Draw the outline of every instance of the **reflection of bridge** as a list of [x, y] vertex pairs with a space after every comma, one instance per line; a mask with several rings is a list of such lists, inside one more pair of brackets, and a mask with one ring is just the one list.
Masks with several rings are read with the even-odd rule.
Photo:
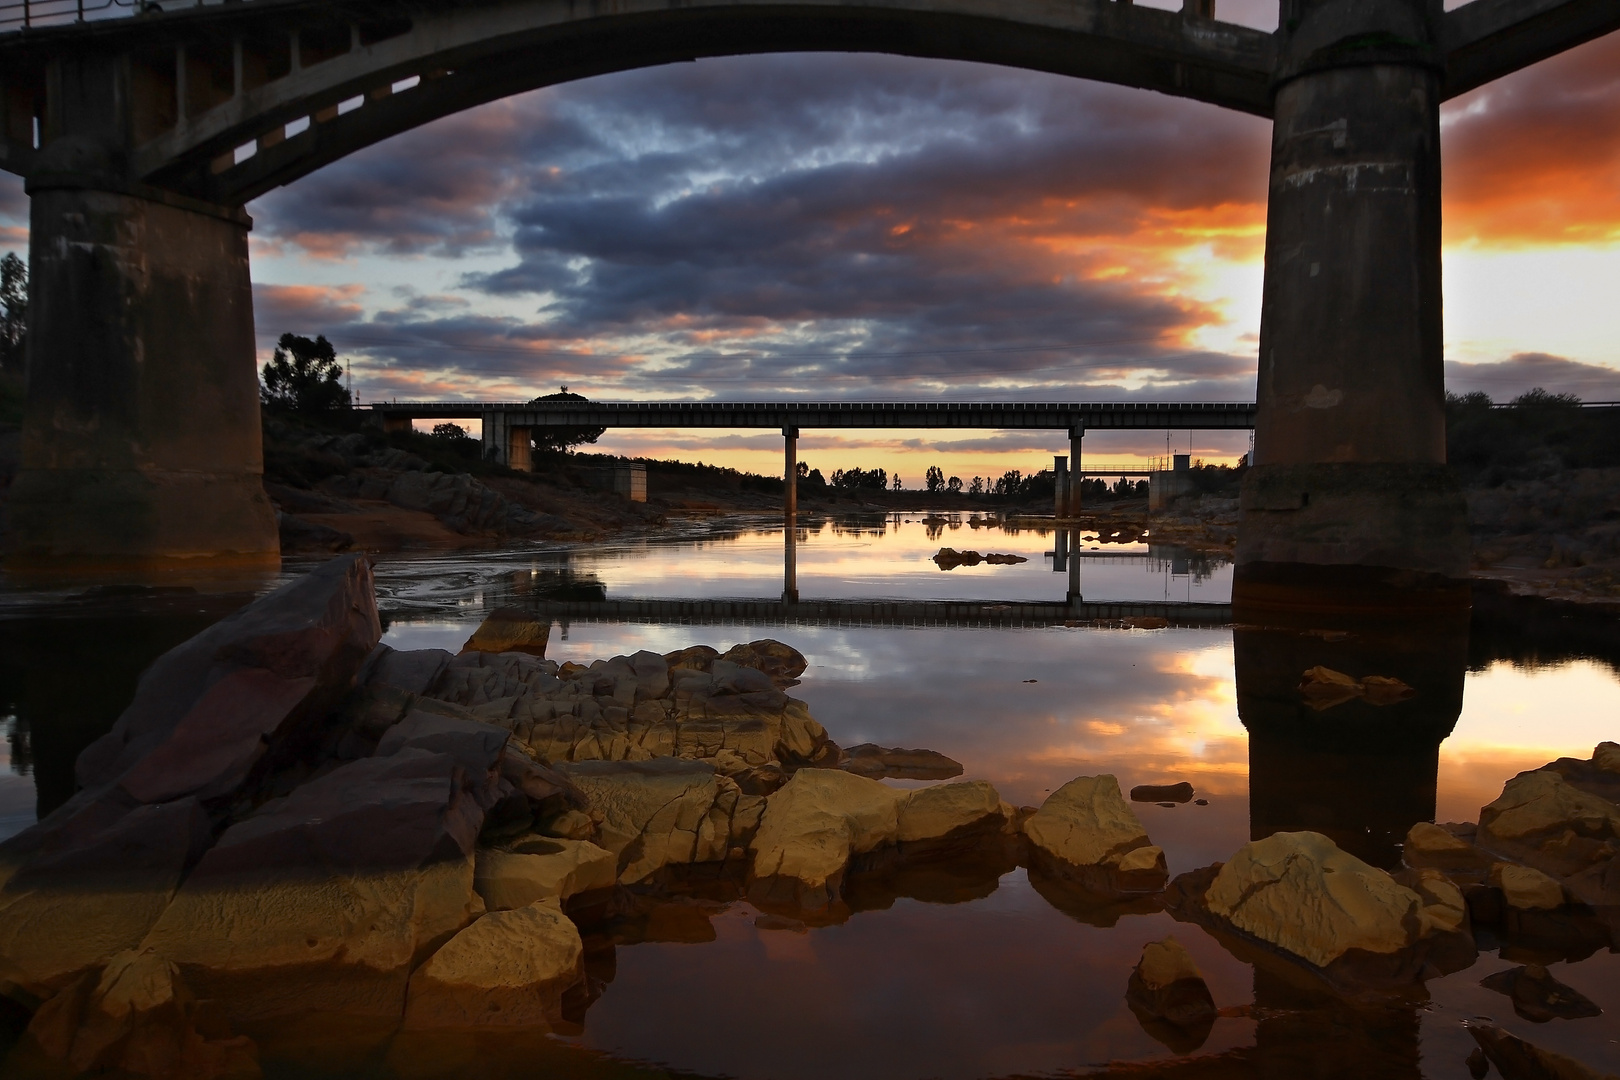
[[[776, 52], [863, 51], [1000, 64], [1161, 91], [1274, 120], [1256, 407], [1255, 457], [1243, 503], [1239, 563], [1378, 566], [1462, 576], [1467, 568], [1466, 506], [1444, 460], [1439, 104], [1445, 100], [1620, 26], [1615, 0], [1474, 0], [1448, 12], [1432, 0], [1287, 0], [1275, 34], [1216, 20], [1216, 0], [1184, 0], [1178, 12], [1110, 0], [627, 0], [606, 4], [553, 0], [383, 0], [133, 4], [139, 17], [114, 19], [107, 0], [42, 3], [48, 23], [89, 13], [91, 21], [35, 27], [33, 0], [0, 3], [0, 170], [23, 176], [30, 198], [31, 301], [23, 461], [7, 497], [7, 565], [192, 566], [204, 555], [254, 565], [278, 559], [276, 518], [264, 492], [245, 202], [371, 144], [487, 101], [570, 80], [704, 57]], [[769, 426], [817, 426], [792, 416]]]
[[1032, 602], [885, 600], [807, 600], [789, 603], [770, 600], [731, 599], [691, 600], [629, 599], [596, 601], [543, 601], [534, 608], [539, 616], [559, 621], [701, 625], [790, 625], [794, 626], [1011, 628], [1118, 622], [1133, 619], [1161, 619], [1173, 627], [1213, 627], [1231, 624], [1230, 604], [1127, 602]]

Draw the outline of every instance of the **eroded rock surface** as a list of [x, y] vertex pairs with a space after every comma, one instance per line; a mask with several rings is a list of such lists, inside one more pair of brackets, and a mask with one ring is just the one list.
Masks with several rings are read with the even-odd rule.
[[1172, 936], [1146, 945], [1127, 985], [1126, 1002], [1149, 1033], [1178, 1053], [1188, 1053], [1202, 1045], [1207, 1038], [1217, 1014], [1213, 998], [1195, 962], [1183, 946]]
[[546, 1031], [565, 1030], [561, 1006], [563, 994], [583, 979], [583, 947], [580, 933], [553, 898], [517, 908], [483, 915], [439, 949], [412, 977], [405, 1021], [408, 1027], [440, 1029], [486, 1028], [494, 1026]]

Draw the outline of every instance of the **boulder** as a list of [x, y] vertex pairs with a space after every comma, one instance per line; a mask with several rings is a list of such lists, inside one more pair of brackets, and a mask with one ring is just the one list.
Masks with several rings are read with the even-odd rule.
[[33, 1017], [27, 1033], [47, 1056], [70, 1065], [76, 1072], [132, 1074], [156, 1080], [219, 1080], [260, 1076], [253, 1042], [224, 1032], [189, 991], [174, 965], [153, 953], [130, 950], [115, 955], [101, 973], [85, 975], [78, 984], [47, 1002]]
[[1536, 1046], [1506, 1032], [1496, 1025], [1470, 1021], [1465, 1025], [1491, 1064], [1495, 1066], [1504, 1080], [1616, 1080], [1613, 1075], [1600, 1072], [1571, 1057]]
[[1620, 743], [1606, 741], [1598, 744], [1594, 750], [1592, 762], [1600, 770], [1610, 773], [1620, 775]]
[[1497, 862], [1490, 869], [1490, 884], [1500, 890], [1507, 908], [1523, 911], [1556, 910], [1565, 904], [1564, 890], [1558, 881], [1533, 867]]
[[1429, 868], [1457, 872], [1480, 872], [1488, 869], [1493, 861], [1490, 856], [1450, 830], [1429, 822], [1418, 822], [1410, 828], [1404, 842], [1402, 852], [1404, 863], [1415, 868]]
[[796, 684], [807, 667], [806, 658], [794, 648], [774, 639], [760, 639], [747, 643], [734, 646], [719, 658], [733, 663], [758, 670], [770, 678], [776, 688], [783, 689]]
[[474, 885], [489, 911], [511, 910], [549, 899], [564, 902], [576, 894], [613, 887], [617, 879], [618, 865], [613, 854], [591, 843], [559, 839], [532, 837], [515, 842], [510, 851], [482, 849], [476, 855]]
[[616, 857], [620, 884], [642, 883], [665, 868], [724, 861], [730, 850], [757, 826], [764, 799], [743, 795], [728, 780], [723, 783], [708, 763], [667, 758], [636, 762], [582, 762], [556, 766], [581, 792], [594, 813], [600, 813], [599, 844]]
[[[137, 946], [165, 910], [189, 867], [201, 856], [211, 836], [211, 819], [194, 797], [158, 806], [140, 807], [122, 814], [122, 806], [110, 809], [111, 822], [82, 840], [69, 835], [62, 851], [47, 849], [13, 875], [0, 892], [0, 979], [39, 997], [48, 997], [85, 973], [101, 967], [114, 955]], [[82, 823], [91, 816], [89, 810], [79, 818]]]
[[1574, 787], [1556, 771], [1539, 770], [1520, 774], [1508, 781], [1500, 798], [1482, 808], [1477, 842], [1487, 849], [1518, 858], [1560, 877], [1583, 870], [1597, 859], [1614, 854], [1604, 846], [1620, 837], [1620, 806]]
[[501, 607], [491, 612], [462, 647], [462, 652], [506, 653], [515, 652], [544, 657], [549, 637], [550, 623], [541, 624], [533, 615], [521, 608]]
[[1162, 888], [1167, 878], [1162, 850], [1151, 845], [1147, 834], [1122, 796], [1115, 776], [1102, 774], [1092, 777], [1077, 777], [1053, 792], [1037, 812], [1023, 821], [1024, 833], [1044, 871], [1068, 879], [1096, 892], [1150, 892]]
[[367, 686], [380, 685], [393, 687], [411, 694], [428, 694], [452, 659], [452, 653], [437, 649], [399, 651], [380, 645], [377, 653], [369, 663], [362, 677]]
[[665, 654], [663, 658], [671, 669], [681, 668], [703, 672], [707, 672], [712, 662], [721, 656], [718, 650], [706, 645], [697, 645]]
[[202, 852], [228, 807], [257, 795], [275, 773], [314, 746], [329, 712], [350, 693], [357, 673], [380, 637], [369, 562], [359, 555], [333, 560], [245, 607], [160, 657], [141, 678], [133, 699], [109, 732], [81, 753], [75, 771], [83, 790], [44, 820], [0, 845], [0, 912], [0, 975], [43, 996], [141, 941], [180, 880]]
[[411, 968], [432, 948], [466, 924], [481, 906], [473, 890], [473, 852], [483, 815], [476, 798], [465, 786], [465, 773], [450, 755], [407, 747], [388, 757], [364, 759], [341, 767], [264, 806], [227, 831], [197, 865], [142, 945], [178, 965], [187, 982], [203, 997], [222, 999], [236, 1020], [258, 1020], [313, 1011], [365, 1016], [398, 1015]]
[[899, 809], [907, 794], [874, 781], [836, 770], [802, 769], [767, 800], [759, 828], [750, 845], [752, 860], [749, 895], [754, 904], [775, 903], [811, 910], [825, 909], [838, 895], [839, 886], [851, 857], [897, 842]]
[[968, 839], [987, 832], [1000, 832], [1008, 826], [1013, 811], [1000, 798], [995, 788], [985, 780], [925, 787], [910, 792], [899, 805], [896, 838], [900, 844], [941, 844]]
[[413, 709], [400, 721], [385, 732], [377, 744], [376, 757], [385, 758], [410, 749], [447, 755], [469, 774], [486, 778], [499, 767], [511, 732], [495, 725]]
[[872, 779], [890, 778], [895, 779], [936, 780], [949, 779], [961, 775], [963, 768], [961, 764], [936, 751], [916, 749], [887, 748], [868, 743], [850, 747], [845, 750], [839, 767], [849, 772]]
[[1173, 936], [1147, 944], [1128, 982], [1126, 997], [1127, 1004], [1148, 1033], [1178, 1053], [1189, 1053], [1204, 1043], [1218, 1014], [1207, 985], [1191, 956]]
[[1482, 979], [1480, 985], [1509, 996], [1518, 1015], [1533, 1022], [1542, 1023], [1555, 1019], [1574, 1019], [1594, 1017], [1602, 1015], [1602, 1009], [1578, 991], [1558, 981], [1541, 964], [1531, 964], [1498, 972]]
[[1342, 990], [1363, 990], [1408, 985], [1420, 979], [1468, 966], [1476, 958], [1472, 938], [1467, 934], [1460, 894], [1436, 871], [1414, 871], [1415, 890], [1338, 848], [1329, 838], [1315, 832], [1280, 832], [1243, 846], [1227, 863], [1181, 876], [1171, 887], [1171, 905], [1179, 915], [1260, 946], [1311, 971]]
[[406, 1027], [436, 1029], [487, 1029], [493, 1027], [548, 1031], [565, 1030], [561, 1007], [563, 994], [583, 980], [583, 945], [577, 929], [553, 898], [515, 909], [486, 913], [439, 948], [411, 979], [405, 1017]]

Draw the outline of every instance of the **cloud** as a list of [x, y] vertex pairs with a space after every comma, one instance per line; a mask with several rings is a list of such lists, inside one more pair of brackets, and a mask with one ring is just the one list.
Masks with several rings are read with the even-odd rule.
[[1466, 94], [1443, 109], [1443, 140], [1446, 228], [1448, 243], [1475, 242], [1506, 246], [1620, 241], [1620, 113], [1620, 34], [1610, 34]]
[[1556, 393], [1572, 393], [1587, 401], [1620, 400], [1620, 372], [1608, 366], [1583, 362], [1543, 353], [1518, 353], [1503, 361], [1487, 363], [1447, 362], [1445, 366], [1447, 390], [1458, 395], [1481, 390], [1498, 402], [1506, 401], [1537, 387]]

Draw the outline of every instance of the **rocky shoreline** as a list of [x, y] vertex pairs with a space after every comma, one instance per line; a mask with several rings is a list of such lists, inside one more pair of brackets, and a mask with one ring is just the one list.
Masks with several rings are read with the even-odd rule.
[[[986, 781], [960, 781], [961, 765], [928, 750], [838, 745], [790, 690], [806, 667], [802, 655], [775, 640], [560, 665], [544, 658], [545, 630], [516, 610], [496, 611], [459, 654], [383, 647], [368, 561], [341, 556], [220, 622], [157, 660], [113, 729], [78, 758], [78, 795], [0, 849], [0, 987], [10, 1006], [31, 1013], [13, 1067], [193, 1078], [258, 1075], [260, 1056], [336, 1038], [375, 1048], [430, 1032], [576, 1032], [603, 986], [598, 957], [641, 940], [705, 940], [713, 911], [743, 900], [759, 911], [757, 926], [788, 931], [840, 923], [908, 896], [942, 903], [990, 894], [1003, 874], [1023, 865], [1038, 893], [1070, 916], [1104, 927], [1129, 914], [1166, 910], [1272, 976], [1348, 1002], [1412, 1001], [1428, 978], [1469, 967], [1479, 950], [1504, 949], [1573, 960], [1620, 942], [1620, 745], [1602, 743], [1590, 761], [1564, 759], [1512, 779], [1473, 825], [1414, 825], [1396, 874], [1365, 864], [1316, 832], [1279, 832], [1175, 879], [1112, 775], [1076, 776], [1037, 807], [1008, 805]], [[1216, 1015], [1207, 985], [1174, 938], [1149, 945], [1123, 993], [1148, 1032], [1183, 1054], [1199, 1047]], [[1525, 1060], [1569, 1078], [1598, 1074], [1484, 1025], [1475, 1039], [1506, 1078], [1532, 1077]], [[1549, 975], [1526, 966], [1498, 988], [1521, 1010], [1588, 1015]], [[1194, 792], [1171, 786], [1133, 790], [1132, 798], [1186, 800]], [[901, 789], [883, 778], [938, 781]]]

